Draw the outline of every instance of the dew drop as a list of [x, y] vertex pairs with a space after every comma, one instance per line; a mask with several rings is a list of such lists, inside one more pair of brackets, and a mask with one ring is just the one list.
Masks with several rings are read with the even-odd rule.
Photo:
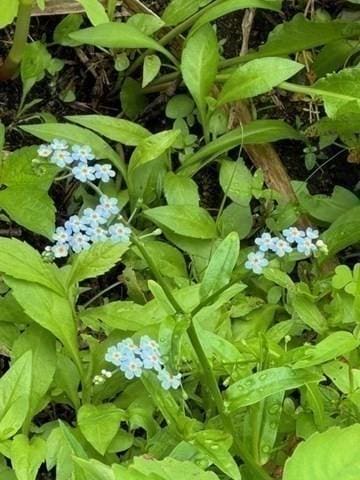
[[270, 423], [270, 428], [275, 430], [277, 427], [277, 423], [273, 422]]
[[281, 407], [277, 404], [273, 404], [275, 405], [270, 406], [268, 410], [269, 413], [273, 415], [274, 414], [278, 413], [278, 412], [280, 408]]
[[245, 381], [245, 385], [249, 387], [253, 385], [254, 381], [253, 383], [253, 380], [249, 379]]
[[271, 451], [271, 447], [269, 445], [265, 445], [261, 447], [263, 448], [261, 449], [263, 453], [269, 453]]
[[267, 376], [268, 375], [264, 373], [265, 374], [261, 374], [259, 377], [259, 380], [262, 381], [266, 380]]

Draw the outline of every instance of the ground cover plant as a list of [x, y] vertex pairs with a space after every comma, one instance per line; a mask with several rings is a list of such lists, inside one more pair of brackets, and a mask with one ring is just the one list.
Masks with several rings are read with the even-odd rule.
[[360, 434], [360, 269], [359, 265], [360, 221], [359, 178], [360, 74], [359, 63], [360, 1], [242, 0], [100, 1], [0, 0], [1, 55], [0, 76], [0, 474], [2, 480], [58, 479], [63, 480], [171, 480], [195, 478], [201, 480], [354, 480], [360, 478], [359, 444]]

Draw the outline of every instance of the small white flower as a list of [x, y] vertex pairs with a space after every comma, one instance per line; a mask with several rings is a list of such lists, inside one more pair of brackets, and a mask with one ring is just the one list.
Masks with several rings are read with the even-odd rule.
[[251, 252], [248, 256], [247, 262], [245, 264], [245, 268], [251, 270], [255, 273], [257, 274], [261, 274], [263, 270], [263, 268], [267, 266], [269, 263], [267, 259], [265, 257], [263, 252], [255, 252], [257, 253]]
[[43, 158], [46, 158], [50, 156], [53, 152], [53, 150], [51, 146], [47, 144], [43, 144], [41, 145], [40, 145], [37, 151], [38, 155]]
[[65, 140], [53, 139], [53, 140], [50, 145], [50, 147], [54, 150], [65, 150], [68, 148], [68, 144]]
[[118, 206], [118, 199], [113, 197], [112, 198], [105, 195], [100, 196], [100, 203], [96, 208], [96, 209], [103, 217], [108, 219], [109, 218], [113, 215], [119, 214], [120, 210]]
[[70, 245], [72, 249], [75, 253], [79, 253], [84, 250], [88, 250], [90, 247], [90, 242], [89, 244], [90, 239], [88, 236], [83, 233], [79, 232], [80, 233], [75, 233], [70, 240]]
[[94, 181], [95, 179], [95, 171], [94, 167], [90, 166], [85, 163], [82, 163], [72, 169], [72, 172], [75, 178], [81, 182], [84, 183], [88, 181]]
[[94, 165], [95, 171], [95, 175], [97, 179], [101, 179], [101, 181], [105, 183], [109, 182], [111, 178], [115, 177], [116, 173], [115, 172], [110, 164], [96, 164]]
[[272, 248], [275, 254], [280, 257], [284, 257], [286, 255], [284, 254], [290, 253], [292, 252], [292, 248], [288, 242], [284, 240], [280, 239], [279, 239], [275, 242], [274, 243]]
[[99, 225], [104, 224], [106, 223], [106, 219], [102, 216], [101, 215], [98, 210], [90, 208], [86, 208], [84, 211], [83, 215], [80, 220], [83, 225], [87, 225], [93, 228], [95, 228]]
[[306, 235], [309, 239], [314, 240], [314, 239], [318, 239], [319, 235], [319, 231], [310, 227], [309, 226], [306, 230]]
[[91, 147], [87, 145], [73, 145], [72, 148], [72, 156], [73, 160], [86, 163], [88, 161], [94, 160], [95, 156], [93, 152]]
[[160, 382], [162, 387], [166, 390], [175, 389], [179, 388], [181, 384], [181, 373], [174, 375], [169, 372], [168, 372], [165, 368], [160, 371], [159, 372], [157, 376]]
[[70, 154], [67, 150], [55, 150], [53, 154], [50, 159], [50, 162], [56, 165], [61, 168], [63, 168], [67, 165], [70, 165], [73, 161], [73, 160]]
[[55, 258], [63, 258], [68, 256], [69, 252], [69, 245], [64, 243], [57, 243], [51, 247], [52, 252]]
[[318, 249], [317, 248], [316, 246], [312, 241], [312, 239], [306, 237], [300, 241], [297, 246], [297, 250], [299, 253], [303, 253], [304, 255], [309, 256], [314, 252]]
[[261, 235], [262, 236], [255, 239], [255, 244], [259, 246], [259, 250], [263, 252], [266, 252], [272, 248], [273, 239], [271, 235], [268, 233], [264, 233]]
[[121, 223], [117, 223], [115, 224], [110, 226], [109, 229], [110, 239], [116, 242], [125, 242], [123, 243], [129, 242], [129, 237], [130, 239], [131, 232], [130, 228], [127, 227]]
[[283, 230], [282, 234], [289, 243], [294, 243], [294, 242], [298, 243], [304, 236], [305, 238], [305, 232], [295, 227], [290, 227], [290, 228]]
[[52, 239], [57, 242], [60, 243], [65, 243], [69, 242], [71, 236], [67, 230], [63, 227], [57, 227], [54, 234], [53, 235]]

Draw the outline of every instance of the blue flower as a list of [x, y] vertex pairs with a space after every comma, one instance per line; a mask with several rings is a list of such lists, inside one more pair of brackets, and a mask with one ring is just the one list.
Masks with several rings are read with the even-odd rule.
[[108, 240], [107, 231], [99, 225], [95, 227], [90, 227], [86, 228], [85, 233], [89, 236], [91, 241], [95, 243], [98, 242], [102, 242]]
[[94, 181], [95, 179], [95, 168], [86, 164], [87, 163], [80, 163], [80, 164], [72, 169], [72, 172], [75, 178], [81, 182]]
[[159, 344], [155, 340], [150, 337], [146, 335], [145, 335], [140, 338], [140, 342], [139, 344], [141, 351], [154, 351], [158, 353], [159, 351]]
[[120, 368], [120, 369], [124, 374], [126, 378], [130, 380], [136, 377], [138, 378], [142, 376], [143, 370], [143, 365], [142, 361], [138, 358], [135, 357], [133, 358], [125, 361], [121, 363]]
[[84, 233], [78, 232], [73, 235], [69, 242], [72, 249], [75, 253], [79, 253], [84, 250], [88, 250], [90, 247], [90, 238], [86, 235]]
[[320, 238], [319, 237], [319, 231], [310, 227], [309, 226], [306, 230], [306, 236], [310, 239], [312, 240]]
[[287, 229], [284, 229], [282, 233], [285, 238], [287, 242], [292, 243], [296, 242], [297, 244], [304, 236], [305, 238], [305, 232], [295, 227], [291, 227]]
[[129, 237], [130, 239], [131, 232], [130, 228], [129, 228], [125, 226], [121, 223], [117, 223], [115, 224], [110, 226], [109, 228], [109, 232], [111, 240], [113, 241], [126, 243], [129, 242]]
[[163, 362], [161, 358], [160, 354], [155, 351], [144, 350], [141, 354], [141, 358], [143, 363], [144, 368], [150, 370], [150, 369], [154, 369], [156, 371], [160, 371], [162, 368]]
[[94, 160], [95, 156], [93, 152], [91, 147], [87, 145], [73, 145], [72, 148], [72, 158], [76, 161], [77, 161], [85, 163], [88, 161]]
[[84, 226], [80, 218], [76, 215], [72, 215], [65, 223], [65, 227], [66, 229], [70, 234], [77, 233], [84, 229]]
[[262, 236], [255, 239], [255, 244], [259, 246], [259, 250], [263, 252], [266, 252], [271, 249], [273, 239], [269, 233], [264, 233], [261, 235]]
[[40, 145], [37, 151], [38, 155], [43, 158], [46, 158], [50, 156], [53, 152], [53, 150], [51, 146], [47, 144], [43, 144], [41, 145]]
[[165, 368], [160, 371], [159, 372], [157, 376], [160, 382], [162, 387], [166, 390], [170, 390], [171, 388], [176, 389], [180, 387], [181, 383], [181, 374], [179, 373], [175, 375], [174, 375], [169, 372], [168, 372]]
[[64, 150], [68, 149], [68, 144], [65, 140], [53, 139], [54, 140], [50, 143], [50, 147], [54, 150]]
[[68, 231], [63, 227], [57, 227], [54, 234], [53, 233], [52, 239], [57, 242], [61, 244], [63, 244], [69, 242], [71, 236]]
[[97, 207], [97, 209], [101, 214], [104, 218], [109, 218], [113, 215], [119, 214], [120, 210], [117, 205], [118, 205], [118, 199], [113, 197], [112, 198], [105, 195], [100, 196], [100, 203]]
[[51, 247], [51, 251], [55, 258], [60, 258], [67, 257], [69, 252], [69, 245], [65, 243], [57, 243]]
[[106, 361], [111, 363], [114, 365], [119, 367], [124, 363], [125, 363], [132, 358], [129, 355], [129, 351], [125, 350], [122, 346], [120, 342], [115, 346], [109, 347], [106, 354], [105, 355], [105, 359]]
[[272, 249], [276, 255], [280, 257], [284, 257], [286, 253], [291, 253], [293, 249], [287, 241], [282, 239], [277, 239], [273, 244]]
[[107, 220], [102, 216], [100, 214], [98, 210], [90, 208], [86, 208], [84, 211], [83, 215], [80, 220], [83, 225], [87, 225], [93, 228], [97, 227], [99, 225], [105, 224]]
[[263, 270], [263, 268], [267, 266], [269, 263], [267, 259], [265, 257], [263, 252], [259, 252], [253, 253], [253, 252], [248, 255], [247, 260], [245, 264], [245, 268], [251, 270], [255, 273], [257, 274], [261, 274]]
[[115, 172], [110, 164], [96, 164], [94, 165], [95, 171], [95, 175], [97, 179], [101, 179], [101, 181], [106, 183], [110, 181], [110, 177], [111, 178], [115, 177], [116, 173]]
[[316, 252], [317, 248], [317, 246], [313, 243], [311, 238], [307, 237], [303, 238], [297, 245], [297, 250], [299, 253], [303, 253], [304, 255], [309, 256], [314, 252]]
[[73, 160], [70, 153], [66, 150], [62, 150], [58, 149], [60, 150], [55, 150], [53, 154], [50, 159], [50, 162], [56, 165], [61, 168], [64, 168], [66, 165], [70, 165], [73, 161]]

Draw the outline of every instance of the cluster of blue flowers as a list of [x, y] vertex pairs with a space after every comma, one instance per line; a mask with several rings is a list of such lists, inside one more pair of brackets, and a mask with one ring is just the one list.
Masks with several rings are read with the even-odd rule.
[[115, 242], [128, 243], [132, 231], [121, 222], [112, 223], [120, 211], [117, 199], [102, 195], [100, 198], [100, 202], [95, 209], [90, 208], [86, 208], [81, 216], [75, 215], [71, 216], [65, 223], [63, 227], [57, 227], [52, 239], [57, 243], [50, 247], [46, 247], [45, 252], [56, 258], [66, 257], [70, 251], [77, 253], [89, 249], [92, 244], [108, 240]]
[[137, 346], [130, 337], [120, 342], [116, 346], [109, 347], [105, 356], [105, 360], [118, 367], [120, 371], [124, 373], [125, 377], [130, 380], [136, 378], [140, 378], [145, 370], [153, 370], [157, 372], [157, 376], [162, 386], [165, 390], [176, 389], [181, 385], [181, 374], [172, 375], [165, 367], [160, 352], [158, 343], [148, 336], [142, 336]]
[[263, 270], [269, 263], [268, 259], [265, 257], [265, 253], [271, 252], [281, 258], [290, 253], [296, 251], [306, 256], [314, 254], [320, 250], [325, 253], [327, 252], [327, 248], [324, 242], [319, 239], [319, 231], [308, 227], [305, 232], [295, 227], [291, 227], [282, 231], [282, 237], [273, 237], [268, 233], [264, 233], [259, 237], [255, 239], [255, 243], [258, 247], [258, 251], [250, 253], [244, 267], [250, 270], [257, 274], [261, 274]]
[[111, 178], [115, 177], [115, 172], [110, 164], [99, 164], [89, 165], [89, 162], [95, 160], [95, 156], [90, 146], [86, 145], [72, 145], [71, 148], [65, 140], [54, 139], [50, 144], [44, 144], [39, 147], [37, 152], [39, 157], [46, 159], [60, 168], [70, 171], [75, 178], [81, 182], [91, 182], [98, 179], [105, 183], [109, 182]]

